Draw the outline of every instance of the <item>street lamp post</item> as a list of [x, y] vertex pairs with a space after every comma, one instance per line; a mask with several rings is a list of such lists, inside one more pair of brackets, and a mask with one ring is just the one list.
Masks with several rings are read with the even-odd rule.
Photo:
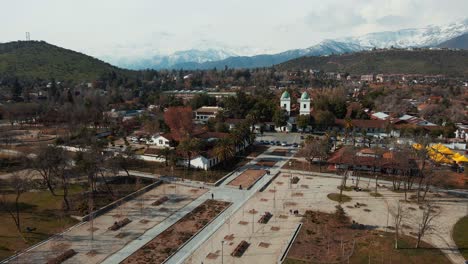
[[221, 243], [222, 247], [221, 254], [221, 260], [222, 264], [224, 263], [223, 254], [224, 240], [222, 240]]
[[290, 173], [289, 186], [290, 190], [292, 186], [291, 183], [292, 177], [292, 173], [291, 169], [292, 163], [293, 162], [289, 161], [289, 167]]

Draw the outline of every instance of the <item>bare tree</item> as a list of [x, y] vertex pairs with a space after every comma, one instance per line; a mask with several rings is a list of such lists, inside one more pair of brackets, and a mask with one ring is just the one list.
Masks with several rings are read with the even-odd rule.
[[422, 214], [420, 218], [420, 222], [418, 224], [418, 228], [417, 239], [416, 248], [419, 248], [421, 239], [423, 238], [426, 233], [434, 228], [432, 224], [433, 221], [440, 213], [428, 200], [423, 207], [422, 212]]
[[417, 201], [420, 202], [421, 195], [421, 191], [423, 186], [423, 181], [425, 177], [426, 167], [429, 163], [430, 160], [429, 155], [428, 146], [429, 148], [429, 139], [425, 138], [418, 138], [415, 140], [419, 145], [420, 143], [420, 148], [414, 148], [415, 155], [418, 160], [420, 164], [420, 165], [418, 169], [418, 174], [419, 180], [417, 188]]
[[66, 165], [65, 154], [62, 148], [51, 146], [41, 147], [37, 155], [32, 161], [32, 168], [39, 173], [42, 178], [44, 183], [52, 194], [52, 195], [56, 196], [55, 187], [60, 176], [64, 169]]
[[307, 138], [306, 140], [306, 144], [303, 146], [299, 152], [299, 155], [307, 159], [311, 165], [313, 163], [315, 159], [319, 158], [319, 165], [320, 171], [321, 173], [323, 159], [327, 159], [326, 158], [329, 152], [330, 147], [327, 139], [322, 139], [318, 140], [311, 138]]
[[23, 193], [27, 192], [31, 186], [31, 179], [29, 171], [12, 172], [12, 176], [9, 183], [13, 190], [14, 194], [14, 202], [10, 200], [4, 192], [0, 198], [0, 209], [8, 213], [15, 224], [17, 231], [23, 240], [26, 241], [26, 240], [22, 234], [21, 228], [20, 199]]
[[400, 227], [402, 226], [403, 221], [406, 216], [400, 203], [398, 200], [396, 208], [393, 209], [395, 210], [390, 210], [390, 208], [388, 208], [389, 211], [392, 216], [394, 223], [395, 234], [394, 239], [395, 244], [395, 249], [398, 249], [398, 243], [400, 231]]

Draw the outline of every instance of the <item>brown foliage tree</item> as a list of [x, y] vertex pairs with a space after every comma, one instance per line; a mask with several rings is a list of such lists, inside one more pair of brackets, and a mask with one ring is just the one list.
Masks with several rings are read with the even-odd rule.
[[191, 135], [193, 131], [192, 111], [191, 107], [169, 107], [164, 114], [164, 118], [165, 122], [169, 127], [173, 136], [178, 139], [180, 139]]

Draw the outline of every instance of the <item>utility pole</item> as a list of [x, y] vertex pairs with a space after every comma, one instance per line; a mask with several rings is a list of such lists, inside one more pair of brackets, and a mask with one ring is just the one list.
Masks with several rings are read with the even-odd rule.
[[221, 243], [222, 247], [221, 254], [221, 263], [223, 264], [224, 262], [223, 255], [224, 257], [223, 250], [224, 244], [224, 240], [222, 240]]

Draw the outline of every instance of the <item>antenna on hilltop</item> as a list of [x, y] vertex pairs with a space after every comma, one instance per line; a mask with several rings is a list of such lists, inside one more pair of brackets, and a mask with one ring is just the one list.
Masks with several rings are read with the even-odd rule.
[[26, 41], [30, 41], [30, 32], [26, 32]]

